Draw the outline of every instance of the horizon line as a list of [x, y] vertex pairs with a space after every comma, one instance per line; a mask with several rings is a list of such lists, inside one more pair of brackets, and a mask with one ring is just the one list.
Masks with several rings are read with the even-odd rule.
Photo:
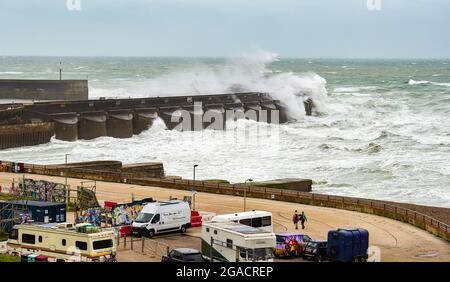
[[[240, 58], [244, 56], [229, 56], [225, 55], [221, 56], [210, 56], [206, 55], [204, 56], [192, 55], [188, 56], [172, 55], [141, 55], [137, 56], [131, 55], [0, 55], [1, 58], [8, 57], [13, 57], [36, 58], [156, 58], [179, 59], [184, 59], [188, 58], [197, 59], [227, 59]], [[326, 57], [328, 56], [320, 57], [311, 57], [281, 56], [281, 55], [277, 58], [282, 59], [307, 59], [318, 60], [322, 59], [349, 60], [450, 60], [450, 57]]]

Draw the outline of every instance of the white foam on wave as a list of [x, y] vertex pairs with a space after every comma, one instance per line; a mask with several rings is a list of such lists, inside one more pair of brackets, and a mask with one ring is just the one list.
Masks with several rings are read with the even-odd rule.
[[338, 87], [333, 90], [334, 93], [352, 93], [364, 91], [376, 90], [378, 88], [375, 86], [350, 86], [348, 87]]
[[450, 83], [437, 82], [422, 80], [424, 81], [418, 81], [411, 79], [408, 82], [409, 85], [421, 85], [430, 84], [439, 86], [443, 86], [450, 87]]
[[1, 73], [0, 71], [0, 75], [18, 75], [23, 74], [23, 72], [15, 71], [2, 71]]

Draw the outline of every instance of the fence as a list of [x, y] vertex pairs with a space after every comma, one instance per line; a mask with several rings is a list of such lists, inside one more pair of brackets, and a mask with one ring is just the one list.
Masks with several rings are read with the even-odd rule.
[[[373, 214], [382, 216], [405, 222], [425, 230], [435, 235], [450, 241], [450, 226], [432, 217], [409, 209], [375, 200], [341, 196], [336, 196], [305, 192], [273, 188], [259, 187], [242, 184], [237, 184], [215, 183], [204, 181], [198, 181], [178, 179], [154, 178], [149, 178], [139, 177], [130, 173], [111, 172], [87, 169], [65, 169], [61, 167], [25, 164], [23, 168], [29, 173], [80, 178], [111, 182], [116, 182], [148, 186], [152, 186], [184, 190], [190, 190], [194, 187], [197, 192], [213, 193], [238, 196], [244, 196], [257, 198], [293, 202], [301, 204], [329, 207]], [[2, 164], [11, 165], [7, 161]]]
[[140, 253], [147, 256], [153, 257], [156, 259], [160, 259], [166, 255], [170, 252], [170, 248], [167, 244], [151, 239], [149, 239], [143, 236], [140, 238], [136, 238], [132, 236], [127, 236], [123, 237], [117, 236], [117, 248], [124, 249], [129, 249]]

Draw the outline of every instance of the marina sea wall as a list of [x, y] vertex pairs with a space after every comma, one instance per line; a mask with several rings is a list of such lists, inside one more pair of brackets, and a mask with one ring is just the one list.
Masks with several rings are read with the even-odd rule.
[[51, 137], [54, 135], [54, 127], [53, 123], [49, 122], [41, 122], [39, 123], [20, 124], [8, 125], [0, 125], [0, 149], [4, 149], [22, 146], [29, 146], [47, 143], [50, 142]]

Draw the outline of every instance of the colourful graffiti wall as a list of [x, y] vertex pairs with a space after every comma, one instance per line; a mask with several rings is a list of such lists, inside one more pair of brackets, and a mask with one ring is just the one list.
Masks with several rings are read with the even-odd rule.
[[63, 203], [66, 201], [66, 188], [64, 184], [57, 183], [40, 180], [27, 179], [23, 178], [19, 184], [18, 188], [13, 186], [12, 191], [15, 195], [31, 197], [33, 200], [42, 201], [56, 202]]
[[102, 220], [102, 209], [100, 208], [90, 208], [85, 210], [81, 211], [80, 215], [75, 219], [76, 223], [76, 224], [83, 223], [89, 223], [95, 226], [101, 226]]

